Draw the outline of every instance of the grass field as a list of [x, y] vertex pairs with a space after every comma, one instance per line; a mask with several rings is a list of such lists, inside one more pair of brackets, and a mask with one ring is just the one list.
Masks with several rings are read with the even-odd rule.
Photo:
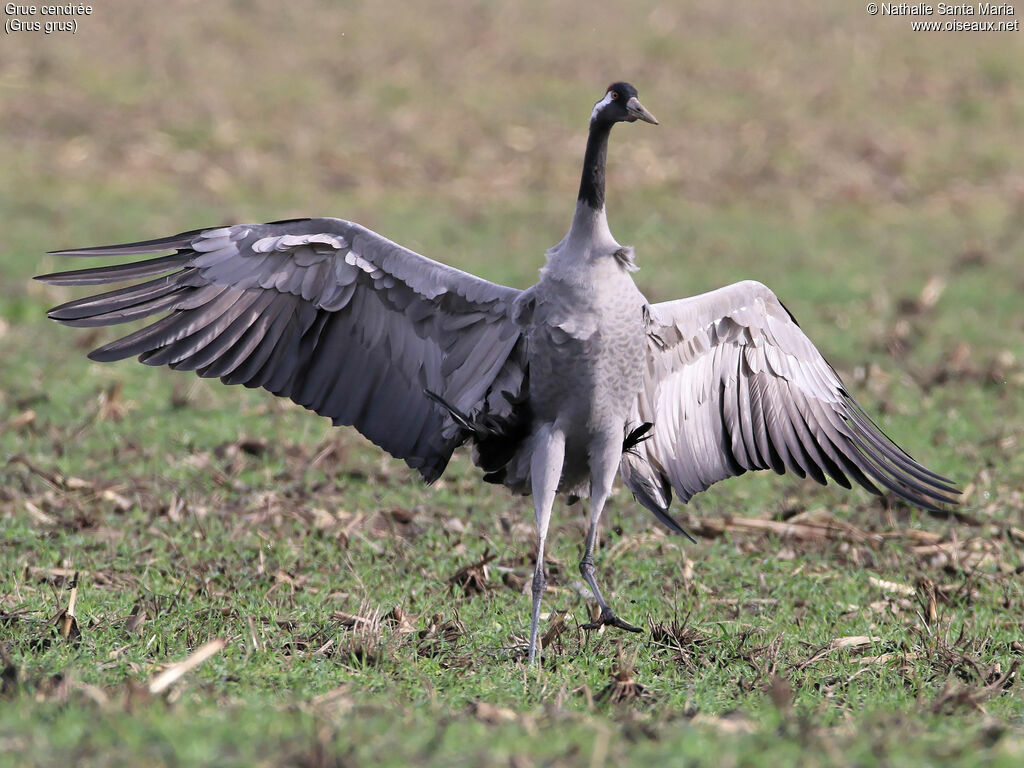
[[[643, 2], [427, 2], [414, 13], [393, 3], [181, 3], [100, 3], [73, 34], [11, 33], [0, 44], [0, 692], [0, 765], [705, 765], [1020, 765], [1024, 759], [1024, 707], [1019, 666], [1024, 654], [1024, 155], [1024, 50], [1021, 33], [911, 33], [908, 18], [871, 16], [856, 2]], [[73, 294], [28, 279], [67, 266], [45, 250], [147, 238], [227, 222], [332, 214], [359, 221], [418, 251], [513, 286], [527, 287], [570, 219], [590, 108], [609, 80], [631, 80], [662, 125], [619, 126], [611, 139], [608, 212], [618, 240], [637, 246], [640, 286], [653, 301], [688, 295], [748, 277], [772, 286], [882, 427], [918, 459], [966, 488], [964, 508], [942, 518], [865, 494], [762, 473], [726, 482], [675, 510], [698, 543], [669, 536], [620, 488], [608, 509], [598, 567], [621, 615], [648, 628], [643, 635], [583, 632], [590, 608], [577, 579], [585, 510], [559, 505], [552, 526], [543, 669], [522, 661], [534, 540], [529, 503], [482, 484], [463, 455], [433, 488], [354, 434], [270, 396], [135, 364], [93, 365], [84, 353], [112, 335], [56, 327], [43, 312]], [[188, 671], [177, 665], [214, 640], [208, 659]]]

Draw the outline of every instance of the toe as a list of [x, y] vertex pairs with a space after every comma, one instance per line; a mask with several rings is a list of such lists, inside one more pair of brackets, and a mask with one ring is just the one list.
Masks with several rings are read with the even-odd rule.
[[611, 626], [634, 633], [641, 633], [643, 629], [625, 621], [609, 610], [602, 612], [599, 618], [595, 621], [582, 625], [582, 629], [591, 630], [598, 629], [603, 626]]

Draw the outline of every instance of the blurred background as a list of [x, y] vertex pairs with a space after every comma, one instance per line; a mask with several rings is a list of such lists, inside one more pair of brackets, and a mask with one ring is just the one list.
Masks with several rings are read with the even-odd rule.
[[[52, 249], [149, 238], [210, 225], [324, 214], [354, 219], [424, 254], [522, 288], [534, 281], [545, 249], [560, 240], [571, 218], [590, 109], [611, 80], [629, 79], [662, 124], [617, 127], [610, 150], [609, 215], [617, 239], [637, 247], [640, 286], [653, 301], [676, 298], [746, 278], [762, 280], [775, 290], [868, 408], [918, 459], [972, 487], [974, 504], [999, 504], [998, 513], [1021, 515], [1023, 397], [1024, 179], [1021, 33], [912, 33], [909, 19], [868, 15], [863, 4], [833, 1], [755, 2], [505, 2], [433, 0], [409, 6], [388, 2], [101, 2], [78, 20], [78, 33], [12, 32], [0, 43], [0, 360], [2, 452], [104, 471], [104, 459], [61, 449], [76, 435], [60, 427], [80, 420], [115, 388], [128, 406], [110, 436], [141, 431], [171, 414], [192, 436], [237, 429], [222, 407], [268, 400], [127, 362], [111, 367], [88, 363], [83, 353], [111, 335], [58, 328], [44, 319], [44, 309], [73, 294], [29, 281], [31, 275], [74, 266], [43, 254]], [[325, 432], [322, 421], [307, 419], [298, 430]]]

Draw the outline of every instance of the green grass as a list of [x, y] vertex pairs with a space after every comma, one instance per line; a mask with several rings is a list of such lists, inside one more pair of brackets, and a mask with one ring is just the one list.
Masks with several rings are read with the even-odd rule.
[[[1024, 754], [1024, 701], [1017, 678], [1024, 644], [1024, 326], [1021, 321], [1024, 96], [1011, 75], [1024, 64], [1016, 35], [912, 34], [903, 19], [874, 17], [844, 3], [658, 5], [437, 3], [423, 16], [379, 3], [337, 8], [308, 0], [282, 9], [268, 2], [187, 9], [107, 3], [71, 37], [7, 36], [1, 53], [0, 170], [0, 581], [0, 765], [164, 765], [1019, 765]], [[753, 277], [776, 291], [882, 427], [917, 458], [969, 489], [961, 518], [940, 518], [866, 495], [761, 473], [720, 484], [676, 512], [698, 535], [696, 545], [668, 536], [620, 489], [610, 505], [598, 563], [603, 584], [623, 617], [646, 626], [644, 635], [583, 632], [590, 608], [577, 589], [585, 509], [556, 508], [543, 630], [552, 632], [541, 671], [522, 661], [534, 540], [529, 503], [483, 484], [462, 454], [433, 488], [351, 432], [266, 395], [132, 363], [96, 365], [84, 353], [113, 336], [51, 325], [43, 311], [75, 294], [29, 281], [31, 275], [68, 267], [45, 250], [142, 238], [218, 223], [317, 214], [351, 217], [416, 250], [509, 285], [528, 286], [570, 218], [586, 115], [606, 81], [630, 79], [662, 124], [616, 128], [610, 156], [609, 216], [618, 239], [638, 247], [638, 284], [652, 300], [665, 300]], [[159, 695], [147, 692], [152, 679], [214, 637], [226, 646]], [[63, 638], [51, 619], [67, 606], [74, 572], [79, 637]], [[480, 561], [468, 584], [452, 577]]]

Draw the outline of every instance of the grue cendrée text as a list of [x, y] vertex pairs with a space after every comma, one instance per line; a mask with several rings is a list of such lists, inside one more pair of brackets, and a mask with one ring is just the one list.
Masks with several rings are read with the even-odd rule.
[[640, 503], [673, 531], [686, 534], [668, 513], [673, 491], [682, 502], [722, 479], [759, 469], [788, 470], [826, 484], [826, 475], [848, 489], [852, 480], [875, 494], [887, 490], [926, 510], [957, 503], [959, 493], [949, 481], [918, 464], [874, 425], [777, 297], [762, 284], [748, 280], [691, 298], [650, 305], [633, 282], [634, 251], [613, 238], [605, 214], [605, 170], [609, 135], [616, 122], [658, 122], [641, 104], [633, 85], [614, 82], [593, 108], [575, 212], [567, 236], [547, 253], [538, 283], [520, 292], [425, 258], [353, 222], [327, 217], [195, 230], [159, 240], [54, 252], [66, 256], [164, 255], [136, 262], [50, 274], [38, 279], [57, 285], [92, 285], [153, 278], [61, 305], [48, 316], [70, 326], [102, 326], [162, 315], [157, 321], [93, 351], [88, 357], [107, 362], [129, 357], [267, 390], [358, 431], [432, 482], [442, 474], [455, 448], [468, 441], [485, 479], [533, 497], [538, 536], [528, 657], [536, 661], [541, 600], [545, 587], [544, 552], [555, 494], [590, 498], [589, 527], [579, 568], [601, 610], [591, 629], [604, 625], [641, 631], [616, 615], [598, 588], [593, 557], [600, 519], [617, 472]]

